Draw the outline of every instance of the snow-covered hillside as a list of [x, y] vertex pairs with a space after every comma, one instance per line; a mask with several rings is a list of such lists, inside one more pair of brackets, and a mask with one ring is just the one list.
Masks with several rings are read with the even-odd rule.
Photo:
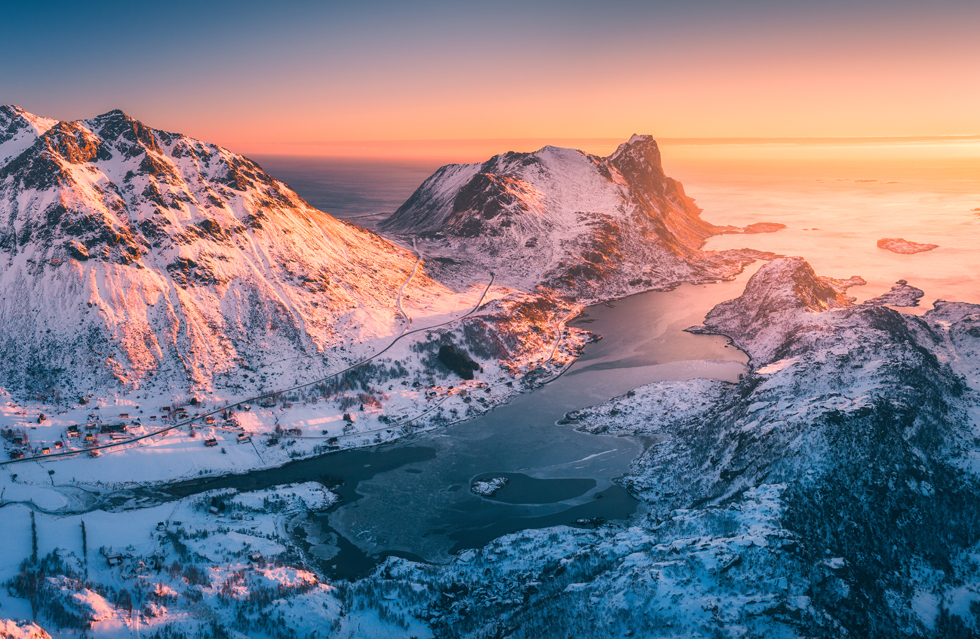
[[449, 566], [433, 567], [393, 558], [370, 579], [356, 585], [359, 593], [424, 591], [425, 597], [403, 595], [415, 617], [429, 621], [438, 637], [538, 636], [667, 637], [972, 637], [980, 633], [980, 526], [979, 435], [980, 429], [980, 306], [939, 301], [925, 316], [907, 315], [881, 304], [913, 305], [919, 292], [902, 281], [884, 301], [856, 305], [840, 294], [840, 283], [817, 276], [802, 259], [783, 259], [765, 266], [751, 279], [743, 296], [718, 306], [705, 321], [712, 331], [728, 335], [751, 355], [752, 371], [736, 384], [707, 380], [655, 383], [567, 417], [588, 431], [643, 435], [652, 443], [623, 481], [645, 504], [645, 513], [624, 526], [610, 525], [592, 531], [565, 527], [523, 532], [499, 539], [482, 550], [461, 552]]
[[[118, 111], [78, 122], [53, 122], [6, 106], [0, 152], [11, 159], [0, 167], [0, 410], [1, 456], [15, 462], [51, 455], [73, 479], [142, 482], [174, 480], [201, 472], [244, 472], [342, 448], [370, 445], [478, 415], [567, 366], [586, 342], [586, 332], [563, 327], [577, 307], [573, 302], [499, 287], [485, 270], [450, 289], [428, 278], [425, 257], [310, 207], [302, 198], [247, 159], [210, 144], [148, 127]], [[470, 366], [466, 380], [446, 362], [443, 349]], [[128, 435], [94, 432], [110, 422], [124, 423]], [[115, 454], [109, 458], [74, 455], [95, 446]], [[253, 438], [267, 445], [261, 455], [251, 446], [237, 446]]]
[[[888, 307], [914, 306], [922, 293], [902, 280], [890, 293], [858, 306], [843, 293], [858, 281], [821, 278], [800, 258], [768, 263], [752, 277], [742, 296], [717, 306], [698, 330], [726, 334], [751, 355], [751, 371], [737, 383], [702, 380], [654, 383], [566, 417], [585, 431], [642, 435], [650, 444], [623, 481], [645, 506], [626, 524], [527, 530], [499, 538], [482, 549], [461, 551], [445, 566], [391, 557], [366, 579], [334, 585], [303, 571], [303, 546], [281, 531], [303, 529], [307, 544], [321, 544], [322, 533], [304, 514], [326, 506], [332, 497], [315, 484], [281, 488], [305, 502], [278, 504], [273, 493], [205, 495], [138, 511], [30, 516], [27, 506], [10, 503], [12, 557], [29, 557], [2, 569], [4, 616], [29, 619], [32, 605], [58, 604], [37, 617], [46, 630], [108, 637], [142, 628], [145, 636], [308, 636], [561, 637], [971, 637], [980, 632], [980, 506], [980, 410], [980, 306], [942, 301], [921, 317]], [[119, 565], [107, 566], [93, 549], [95, 539], [116, 549], [130, 543]], [[28, 487], [17, 481], [5, 488], [13, 501]], [[274, 587], [282, 597], [266, 601], [251, 593], [268, 593]], [[164, 562], [158, 572], [145, 561], [157, 555]], [[21, 622], [10, 631], [25, 634], [35, 628]], [[58, 495], [35, 482], [30, 491]], [[257, 551], [262, 557], [246, 565], [245, 557]]]
[[[370, 232], [323, 214], [248, 159], [212, 144], [150, 128], [119, 111], [76, 122], [53, 122], [9, 106], [0, 108], [0, 326], [0, 387], [68, 397], [112, 387], [133, 388], [153, 383], [182, 392], [206, 392], [220, 386], [248, 385], [249, 371], [259, 371], [272, 361], [308, 356], [319, 366], [328, 366], [342, 346], [399, 331], [404, 318], [394, 300], [414, 267], [416, 256]], [[413, 279], [413, 299], [420, 306], [448, 292], [430, 280], [421, 266]]]
[[505, 153], [480, 164], [444, 166], [423, 183], [410, 199], [379, 227], [384, 231], [417, 236], [428, 255], [439, 256], [448, 271], [465, 273], [474, 266], [495, 271], [505, 284], [528, 291], [539, 285], [587, 299], [602, 299], [681, 282], [727, 278], [740, 271], [743, 265], [759, 254], [751, 251], [708, 253], [699, 250], [709, 236], [734, 229], [716, 227], [700, 219], [700, 211], [678, 182], [664, 175], [658, 144], [649, 136], [635, 135], [605, 159], [576, 150], [548, 146], [534, 153]]

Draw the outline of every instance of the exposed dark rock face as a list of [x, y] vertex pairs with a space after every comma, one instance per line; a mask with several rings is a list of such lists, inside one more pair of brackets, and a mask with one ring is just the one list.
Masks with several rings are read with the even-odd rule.
[[474, 378], [474, 372], [482, 370], [479, 364], [469, 357], [466, 352], [456, 348], [454, 345], [442, 345], [438, 352], [438, 360], [448, 368], [465, 380], [470, 380]]
[[[489, 173], [479, 173], [459, 191], [453, 203], [452, 213], [445, 221], [441, 228], [445, 231], [461, 237], [476, 237], [483, 234], [500, 235], [500, 228], [507, 228], [514, 222], [508, 218], [530, 212], [526, 202], [527, 196], [533, 192], [533, 187], [515, 176], [501, 176]], [[493, 220], [501, 215], [505, 218], [494, 224], [486, 224], [483, 222]]]
[[70, 239], [66, 245], [70, 255], [75, 259], [80, 260], [87, 260], [90, 256], [85, 246], [79, 242]]

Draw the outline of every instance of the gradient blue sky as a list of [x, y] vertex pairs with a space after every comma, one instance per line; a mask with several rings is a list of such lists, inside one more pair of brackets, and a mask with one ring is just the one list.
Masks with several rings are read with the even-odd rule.
[[184, 132], [246, 153], [309, 152], [336, 140], [426, 140], [508, 138], [621, 138], [638, 131], [666, 137], [767, 136], [944, 135], [980, 133], [980, 2], [843, 2], [701, 1], [674, 3], [624, 1], [508, 2], [178, 2], [165, 3], [79, 2], [1, 2], [0, 103], [13, 103], [45, 116], [75, 120], [118, 107], [154, 126]]

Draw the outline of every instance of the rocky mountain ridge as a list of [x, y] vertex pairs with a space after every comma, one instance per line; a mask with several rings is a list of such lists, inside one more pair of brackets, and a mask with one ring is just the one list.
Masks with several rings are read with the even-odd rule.
[[410, 235], [419, 239], [426, 253], [442, 259], [447, 271], [464, 273], [473, 268], [494, 270], [505, 284], [525, 290], [541, 286], [584, 299], [603, 299], [657, 287], [668, 287], [684, 281], [712, 280], [734, 276], [748, 262], [762, 255], [755, 251], [706, 252], [699, 250], [709, 236], [734, 229], [706, 223], [680, 183], [664, 174], [659, 147], [651, 136], [635, 135], [606, 158], [571, 149], [548, 146], [534, 153], [505, 153], [478, 164], [444, 166], [423, 183], [405, 204], [379, 226], [385, 232]]
[[[0, 113], [0, 215], [0, 355], [6, 363], [0, 381], [6, 388], [67, 395], [120, 385], [129, 389], [156, 378], [159, 383], [206, 391], [222, 384], [242, 384], [266, 363], [299, 356], [322, 365], [327, 353], [346, 344], [392, 332], [402, 319], [394, 305], [398, 289], [412, 271], [416, 256], [374, 234], [313, 209], [286, 185], [263, 172], [254, 162], [220, 147], [181, 135], [153, 129], [117, 110], [76, 122], [54, 122], [7, 106]], [[419, 300], [446, 292], [420, 268], [412, 282]]]

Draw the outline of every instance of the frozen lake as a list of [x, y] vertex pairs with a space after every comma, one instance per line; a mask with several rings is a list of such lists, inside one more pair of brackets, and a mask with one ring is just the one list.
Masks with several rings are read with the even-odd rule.
[[[481, 546], [500, 536], [523, 529], [569, 524], [579, 519], [624, 520], [640, 505], [614, 481], [626, 473], [630, 464], [643, 450], [644, 442], [632, 438], [590, 435], [556, 423], [569, 411], [599, 403], [648, 382], [705, 377], [733, 381], [745, 370], [746, 356], [721, 337], [688, 334], [683, 329], [701, 323], [704, 314], [718, 302], [739, 295], [753, 267], [733, 282], [704, 285], [683, 285], [670, 292], [649, 292], [591, 308], [571, 323], [604, 336], [601, 341], [588, 345], [582, 357], [562, 376], [538, 390], [518, 396], [511, 403], [473, 420], [372, 449], [351, 450], [293, 463], [283, 468], [184, 484], [174, 494], [187, 494], [229, 486], [245, 490], [314, 479], [331, 487], [343, 496], [343, 504], [320, 517], [311, 550], [323, 559], [323, 571], [332, 577], [352, 578], [367, 571], [386, 555], [397, 555], [443, 563], [459, 549]], [[493, 498], [479, 497], [469, 489], [475, 479], [506, 476], [513, 482]]]
[[[566, 524], [580, 518], [624, 519], [637, 505], [613, 480], [627, 473], [630, 462], [642, 452], [642, 442], [629, 438], [591, 435], [575, 431], [571, 426], [555, 424], [569, 411], [599, 403], [648, 382], [704, 377], [735, 381], [744, 370], [746, 356], [721, 337], [694, 335], [682, 331], [702, 321], [704, 314], [718, 302], [740, 294], [749, 273], [734, 282], [700, 286], [684, 285], [673, 291], [645, 293], [617, 301], [613, 306], [597, 305], [571, 323], [603, 336], [602, 341], [590, 345], [567, 373], [551, 383], [481, 417], [393, 445], [386, 450], [395, 451], [402, 447], [426, 447], [435, 451], [431, 458], [375, 475], [357, 484], [359, 498], [330, 513], [326, 523], [368, 554], [395, 550], [437, 561], [447, 561], [450, 553], [462, 548], [481, 545], [501, 535], [521, 529]], [[510, 489], [507, 501], [481, 498], [469, 491], [473, 479], [506, 475], [512, 472], [539, 480], [566, 480], [589, 488], [573, 496], [560, 495], [561, 482], [554, 482], [556, 499], [541, 503], [525, 503]]]

